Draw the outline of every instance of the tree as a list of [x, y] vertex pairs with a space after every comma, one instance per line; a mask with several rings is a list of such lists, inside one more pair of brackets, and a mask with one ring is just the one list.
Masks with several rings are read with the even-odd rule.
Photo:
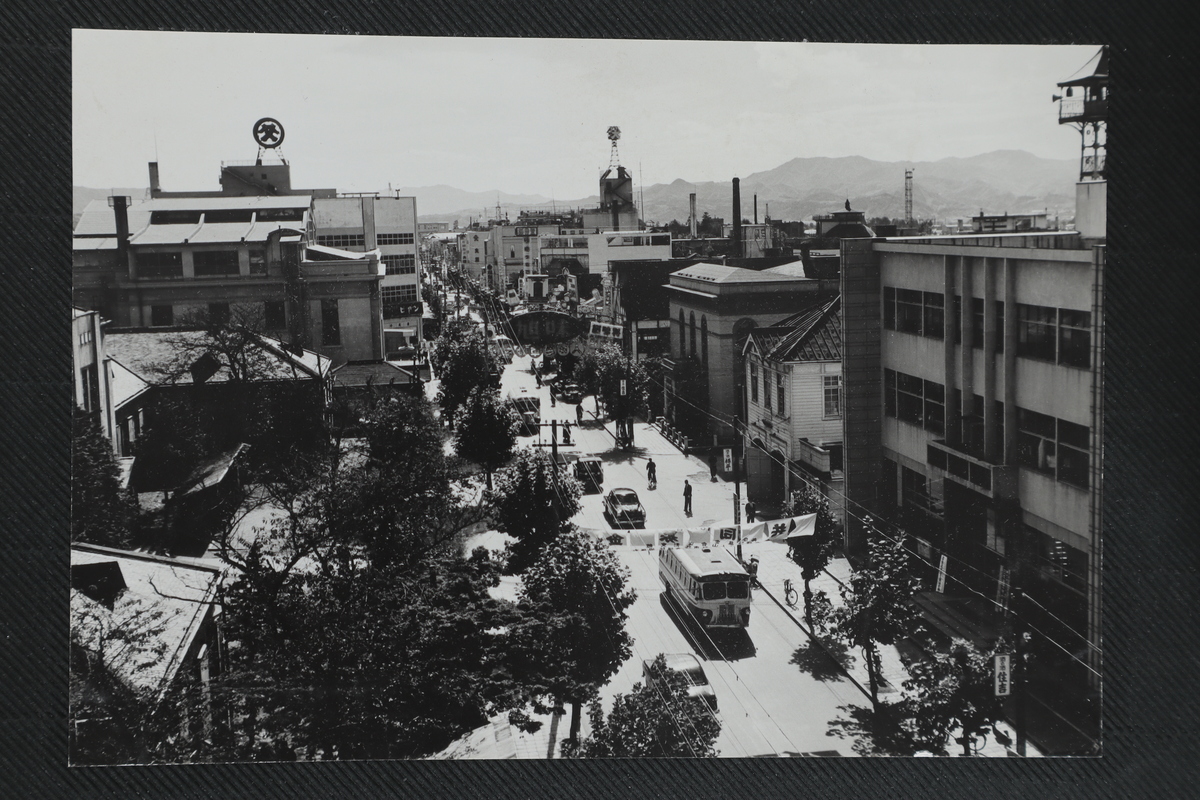
[[815, 528], [812, 536], [791, 540], [790, 558], [801, 567], [804, 586], [805, 617], [810, 630], [814, 629], [814, 605], [825, 606], [829, 604], [827, 598], [814, 598], [810, 584], [828, 565], [836, 546], [834, 536], [836, 523], [829, 509], [829, 500], [810, 485], [793, 492], [784, 510], [785, 516], [798, 516], [816, 513]]
[[904, 702], [916, 746], [934, 752], [944, 752], [952, 731], [957, 728], [962, 735], [956, 740], [964, 747], [963, 755], [971, 755], [975, 739], [993, 729], [995, 723], [1003, 718], [1003, 699], [995, 695], [993, 683], [993, 660], [998, 648], [983, 653], [965, 640], [956, 639], [947, 653], [934, 653], [928, 659], [912, 663], [908, 669], [910, 678], [904, 682], [904, 689], [911, 694]]
[[488, 346], [479, 330], [473, 327], [466, 329], [450, 326], [434, 344], [434, 365], [440, 380], [440, 388], [438, 398], [444, 413], [450, 418], [466, 400], [472, 390], [481, 386], [498, 386], [500, 369], [497, 357]]
[[636, 592], [625, 589], [628, 573], [608, 544], [571, 526], [543, 548], [536, 562], [524, 572], [521, 601], [534, 617], [547, 621], [545, 633], [533, 647], [542, 657], [537, 660], [554, 670], [546, 682], [550, 694], [563, 703], [571, 703], [573, 707], [570, 738], [577, 739], [580, 725], [580, 706], [595, 697], [599, 687], [612, 677], [631, 653], [632, 638], [626, 629], [626, 610], [636, 599]]
[[623, 435], [632, 442], [632, 417], [644, 410], [646, 406], [649, 378], [644, 367], [623, 354], [616, 345], [606, 345], [587, 352], [576, 366], [575, 379], [587, 393], [595, 394], [599, 403], [603, 402], [608, 417], [618, 421], [618, 435]]
[[463, 406], [459, 409], [456, 419], [456, 453], [461, 457], [480, 465], [485, 470], [487, 490], [492, 491], [492, 472], [509, 461], [512, 457], [516, 441], [517, 419], [509, 404], [503, 401], [496, 390], [488, 387], [478, 387], [471, 392]]
[[909, 554], [902, 537], [886, 538], [871, 527], [875, 536], [868, 541], [868, 557], [866, 563], [852, 574], [849, 587], [841, 588], [843, 604], [832, 612], [832, 633], [851, 647], [858, 647], [863, 654], [867, 669], [872, 702], [875, 712], [879, 710], [878, 690], [881, 664], [877, 645], [892, 645], [912, 634], [920, 615], [910, 602], [920, 587], [920, 581], [910, 574], [908, 564]]
[[71, 540], [127, 549], [131, 543], [131, 528], [135, 512], [134, 502], [130, 494], [121, 488], [119, 470], [111, 443], [102, 431], [95, 415], [76, 408], [73, 418], [72, 455], [72, 497]]
[[589, 707], [591, 731], [588, 737], [577, 745], [570, 741], [564, 742], [563, 752], [566, 757], [580, 758], [673, 757], [714, 757], [718, 754], [714, 746], [721, 729], [719, 720], [703, 702], [689, 696], [687, 679], [681, 674], [668, 669], [663, 655], [659, 654], [650, 665], [650, 681], [636, 684], [629, 695], [616, 694], [611, 712], [606, 721], [599, 700], [593, 700]]
[[579, 511], [582, 486], [571, 476], [559, 470], [545, 454], [524, 447], [517, 451], [512, 463], [499, 474], [493, 499], [497, 521], [504, 531], [515, 539], [507, 550], [507, 568], [509, 572], [520, 572], [537, 560], [541, 550], [558, 536], [569, 519]]

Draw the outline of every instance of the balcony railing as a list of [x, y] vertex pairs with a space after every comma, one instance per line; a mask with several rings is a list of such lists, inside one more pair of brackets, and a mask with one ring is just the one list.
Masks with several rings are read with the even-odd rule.
[[1059, 117], [1059, 122], [1103, 120], [1107, 117], [1107, 99], [1097, 99], [1091, 100], [1081, 97], [1064, 97], [1060, 100]]
[[989, 497], [1015, 497], [1017, 492], [1017, 467], [992, 463], [982, 458], [952, 446], [943, 440], [936, 440], [927, 443], [927, 463], [932, 467], [944, 473], [945, 478], [970, 488]]

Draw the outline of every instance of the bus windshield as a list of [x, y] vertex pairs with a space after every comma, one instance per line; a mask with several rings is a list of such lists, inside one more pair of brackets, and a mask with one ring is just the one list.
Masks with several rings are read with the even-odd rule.
[[748, 597], [748, 581], [731, 581], [727, 583], [727, 593], [729, 598], [734, 599], [743, 599]]
[[723, 582], [702, 582], [703, 600], [718, 600], [726, 598], [726, 584]]

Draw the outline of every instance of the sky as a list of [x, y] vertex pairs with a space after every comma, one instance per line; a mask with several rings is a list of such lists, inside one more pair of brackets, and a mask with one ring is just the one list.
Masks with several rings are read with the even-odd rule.
[[148, 162], [158, 160], [164, 190], [218, 190], [219, 163], [254, 159], [258, 151], [250, 130], [259, 117], [276, 117], [287, 131], [278, 152], [292, 164], [292, 186], [368, 192], [444, 184], [468, 191], [501, 191], [570, 200], [595, 194], [598, 176], [609, 164], [608, 126], [620, 126], [619, 157], [639, 184], [718, 181], [771, 169], [795, 157], [854, 156], [903, 163], [1017, 148], [1045, 158], [1078, 158], [1078, 135], [1059, 126], [1051, 96], [1095, 54], [1097, 46], [873, 45], [683, 41], [385, 37], [75, 30], [73, 37], [73, 183], [93, 188], [146, 187]]

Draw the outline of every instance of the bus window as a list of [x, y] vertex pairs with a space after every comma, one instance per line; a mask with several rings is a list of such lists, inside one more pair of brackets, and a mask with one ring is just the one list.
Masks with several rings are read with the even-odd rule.
[[748, 597], [748, 582], [740, 581], [731, 581], [727, 583], [727, 589], [728, 597], [732, 599], [744, 599]]
[[725, 582], [706, 582], [702, 584], [704, 600], [716, 600], [725, 599], [726, 595]]

